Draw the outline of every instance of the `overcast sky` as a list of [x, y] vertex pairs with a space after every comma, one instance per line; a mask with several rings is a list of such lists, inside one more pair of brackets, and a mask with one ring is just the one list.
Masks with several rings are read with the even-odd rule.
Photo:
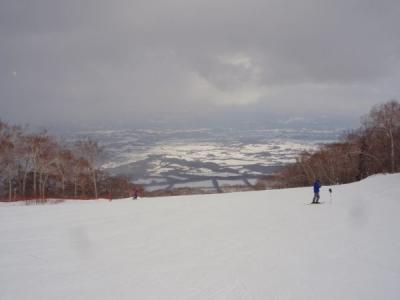
[[142, 0], [0, 0], [0, 118], [14, 123], [55, 124], [90, 124], [107, 125], [167, 122], [196, 120], [201, 127], [224, 120], [247, 122], [271, 118], [314, 118], [318, 115], [339, 120], [353, 120], [369, 110], [373, 104], [400, 97], [400, 0], [200, 0]]

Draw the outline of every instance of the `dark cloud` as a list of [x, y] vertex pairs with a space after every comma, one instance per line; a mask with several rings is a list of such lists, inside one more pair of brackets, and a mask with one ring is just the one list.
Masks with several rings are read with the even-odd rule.
[[0, 5], [0, 94], [1, 116], [14, 122], [57, 123], [71, 123], [88, 122], [111, 124], [120, 122], [199, 119], [198, 120], [246, 118], [285, 114], [301, 115], [330, 113], [334, 115], [351, 116], [363, 114], [374, 103], [398, 97], [400, 73], [400, 2], [387, 0], [379, 1], [366, 0], [330, 1], [305, 0], [301, 1], [270, 0], [266, 1], [251, 0], [153, 1], [97, 1], [1, 0]]

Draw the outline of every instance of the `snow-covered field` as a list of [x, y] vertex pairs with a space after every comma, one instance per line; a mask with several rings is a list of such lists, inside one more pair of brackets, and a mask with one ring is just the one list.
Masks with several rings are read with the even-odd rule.
[[400, 299], [400, 174], [375, 176], [358, 183], [333, 187], [334, 193], [332, 202], [325, 186], [321, 191], [323, 205], [307, 205], [312, 197], [311, 188], [196, 196], [189, 196], [113, 201], [68, 201], [62, 204], [29, 206], [0, 204], [0, 299], [241, 299]]
[[[238, 184], [244, 187], [249, 187], [249, 181], [258, 179], [262, 176], [275, 173], [280, 166], [293, 162], [301, 152], [315, 150], [320, 144], [337, 141], [341, 136], [343, 129], [318, 130], [301, 128], [291, 129], [235, 129], [231, 128], [219, 129], [206, 128], [173, 130], [169, 129], [155, 129], [141, 130], [137, 129], [96, 131], [76, 133], [66, 138], [71, 142], [77, 139], [89, 137], [99, 142], [104, 148], [106, 155], [102, 168], [113, 174], [123, 174], [150, 191], [160, 189], [173, 189], [182, 187], [210, 189], [210, 182], [215, 191], [219, 190], [217, 186], [219, 180], [232, 181], [229, 185]], [[200, 182], [207, 184], [200, 187]]]

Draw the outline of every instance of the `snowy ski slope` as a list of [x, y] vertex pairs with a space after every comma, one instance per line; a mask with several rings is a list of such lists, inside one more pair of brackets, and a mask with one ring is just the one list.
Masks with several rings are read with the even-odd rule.
[[400, 299], [400, 174], [373, 176], [361, 182], [334, 187], [334, 201], [330, 201], [327, 187], [323, 187], [321, 195], [324, 205], [308, 205], [312, 198], [312, 188], [305, 188], [212, 195], [171, 197], [134, 200], [129, 199], [114, 201], [70, 201], [55, 205], [19, 205], [0, 204], [0, 299], [219, 299]]

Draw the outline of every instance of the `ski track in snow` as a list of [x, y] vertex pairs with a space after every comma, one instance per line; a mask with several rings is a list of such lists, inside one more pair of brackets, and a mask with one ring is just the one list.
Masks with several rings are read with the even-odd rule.
[[186, 196], [130, 200], [68, 201], [55, 205], [0, 204], [0, 299], [255, 299], [400, 299], [400, 240], [398, 236], [400, 203], [400, 174], [374, 176], [361, 182], [333, 187], [333, 200], [330, 201], [327, 187], [322, 188], [321, 197], [324, 205], [307, 205], [312, 199], [312, 188], [306, 188], [212, 195]]

